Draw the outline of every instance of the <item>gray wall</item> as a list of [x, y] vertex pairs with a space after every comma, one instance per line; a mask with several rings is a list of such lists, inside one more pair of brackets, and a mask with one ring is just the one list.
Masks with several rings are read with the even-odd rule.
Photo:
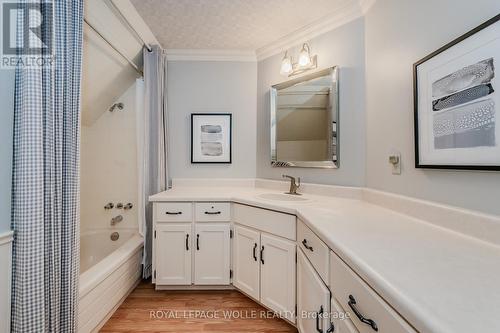
[[[378, 0], [365, 17], [366, 27], [367, 105], [367, 186], [369, 187], [496, 214], [500, 214], [500, 205], [497, 204], [500, 197], [500, 172], [443, 171], [415, 169], [414, 165], [412, 64], [440, 47], [492, 17], [500, 12], [500, 0], [460, 1], [458, 6], [456, 0], [424, 0], [418, 1]], [[393, 176], [387, 160], [391, 148], [402, 152], [403, 172], [401, 176]]]
[[13, 127], [14, 95], [14, 70], [1, 70], [0, 71], [0, 233], [10, 230], [11, 214], [11, 180], [12, 158], [12, 146], [13, 142], [12, 131]]
[[[257, 65], [252, 62], [216, 62], [174, 61], [168, 63], [168, 94], [170, 161], [171, 178], [252, 178], [256, 176], [256, 166], [255, 162], [256, 148], [256, 109]], [[190, 113], [215, 113], [213, 112], [232, 113], [233, 119], [232, 164], [190, 164], [190, 148], [191, 140]]]
[[[324, 34], [307, 42], [311, 47], [312, 53], [318, 55], [318, 68], [325, 68], [336, 65], [340, 66], [340, 128], [340, 168], [336, 170], [328, 169], [312, 169], [272, 168], [270, 162], [270, 135], [269, 131], [270, 115], [270, 107], [269, 90], [271, 85], [288, 80], [279, 74], [283, 54], [278, 54], [258, 62], [257, 115], [257, 174], [259, 178], [280, 179], [283, 173], [300, 176], [304, 182], [360, 186], [364, 185], [365, 173], [365, 79], [364, 19], [360, 18], [330, 32]], [[292, 50], [291, 54], [297, 57], [301, 44]]]

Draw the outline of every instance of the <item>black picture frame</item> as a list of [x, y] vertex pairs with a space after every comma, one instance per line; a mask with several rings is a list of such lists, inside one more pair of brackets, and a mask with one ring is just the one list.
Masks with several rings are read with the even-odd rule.
[[435, 51], [418, 61], [413, 66], [413, 82], [414, 104], [414, 136], [415, 158], [415, 168], [426, 169], [444, 169], [467, 170], [477, 170], [500, 171], [500, 165], [444, 165], [440, 164], [436, 165], [432, 164], [424, 164], [420, 163], [419, 140], [419, 106], [418, 93], [419, 95], [418, 86], [418, 66], [419, 66], [431, 59], [472, 36], [484, 29], [500, 21], [500, 14], [497, 15], [478, 26]]
[[[191, 116], [191, 164], [232, 164], [232, 113], [192, 113]], [[194, 154], [194, 144], [193, 140], [194, 118], [197, 117], [201, 117], [201, 116], [205, 117], [216, 116], [227, 116], [229, 119], [229, 161], [195, 161]]]

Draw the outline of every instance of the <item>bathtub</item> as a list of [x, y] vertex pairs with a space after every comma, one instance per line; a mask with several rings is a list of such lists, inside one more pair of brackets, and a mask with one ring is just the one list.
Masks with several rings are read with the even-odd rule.
[[[142, 257], [143, 237], [134, 231], [114, 229], [114, 230], [105, 229], [105, 230], [88, 231], [81, 234], [80, 247], [80, 277], [78, 323], [78, 332], [84, 333], [96, 331], [101, 328], [121, 303], [136, 286], [140, 281], [142, 273], [141, 263]], [[119, 233], [119, 238], [115, 241], [111, 240], [110, 236], [115, 231]]]

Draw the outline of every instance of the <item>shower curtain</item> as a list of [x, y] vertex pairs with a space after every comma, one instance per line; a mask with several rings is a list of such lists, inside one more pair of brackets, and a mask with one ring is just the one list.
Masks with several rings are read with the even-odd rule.
[[153, 216], [152, 205], [147, 199], [151, 195], [166, 190], [169, 182], [167, 157], [168, 153], [167, 136], [167, 129], [168, 121], [166, 91], [166, 55], [161, 47], [153, 45], [150, 52], [145, 48], [143, 52], [144, 58], [144, 110], [143, 119], [138, 123], [142, 123], [142, 151], [142, 168], [140, 165], [139, 194], [140, 205], [139, 210], [139, 230], [145, 239], [143, 261], [143, 277], [148, 279], [152, 274], [152, 220]]
[[[12, 332], [76, 332], [79, 270], [79, 211], [78, 206], [79, 186], [80, 81], [81, 77], [82, 45], [83, 0], [52, 1], [50, 6], [41, 5], [48, 2], [31, 0], [19, 2], [36, 6], [41, 12], [50, 10], [49, 16], [55, 61], [47, 67], [20, 67], [16, 68], [15, 92], [12, 206], [12, 227], [14, 231], [13, 254], [12, 307], [11, 324]], [[18, 29], [17, 39], [20, 46], [23, 36], [22, 29]], [[23, 26], [23, 15], [18, 15], [18, 27]], [[29, 21], [38, 19], [29, 14]], [[33, 21], [28, 26], [36, 26]]]

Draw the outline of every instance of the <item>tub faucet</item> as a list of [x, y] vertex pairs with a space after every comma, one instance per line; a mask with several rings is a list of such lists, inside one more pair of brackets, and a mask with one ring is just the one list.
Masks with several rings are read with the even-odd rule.
[[122, 221], [123, 220], [123, 216], [121, 215], [120, 215], [113, 217], [111, 220], [111, 225], [113, 226]]
[[289, 192], [286, 192], [286, 194], [297, 195], [302, 195], [296, 192], [300, 186], [300, 177], [297, 178], [298, 183], [296, 182], [296, 178], [288, 175], [286, 175], [285, 174], [281, 176], [284, 178], [289, 178], [290, 180], [290, 187]]

